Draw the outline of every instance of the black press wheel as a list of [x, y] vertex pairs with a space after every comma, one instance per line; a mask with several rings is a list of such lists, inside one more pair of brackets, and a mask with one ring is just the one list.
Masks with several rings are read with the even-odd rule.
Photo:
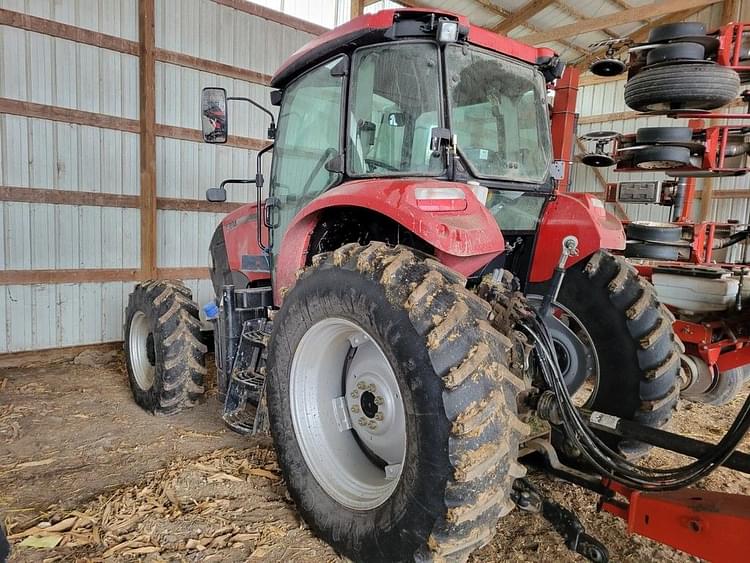
[[666, 24], [656, 27], [650, 31], [648, 38], [648, 43], [661, 43], [686, 38], [702, 36], [706, 34], [706, 29], [705, 24], [698, 22], [681, 22], [677, 23]]
[[516, 416], [516, 397], [525, 385], [508, 370], [507, 350], [511, 342], [488, 324], [490, 306], [456, 282], [461, 277], [432, 260], [419, 258], [408, 249], [375, 242], [365, 246], [350, 243], [333, 252], [318, 255], [287, 296], [275, 320], [269, 348], [268, 402], [271, 430], [279, 460], [290, 494], [310, 528], [338, 551], [356, 561], [464, 560], [493, 536], [497, 520], [514, 507], [509, 497], [514, 479], [525, 473], [516, 460], [519, 442], [529, 429]]
[[646, 169], [663, 169], [680, 168], [690, 164], [691, 151], [688, 147], [676, 146], [663, 145], [643, 148], [635, 152], [633, 158], [634, 163], [637, 168]]
[[597, 167], [608, 167], [613, 165], [617, 162], [613, 157], [607, 154], [601, 153], [588, 153], [580, 157], [581, 162], [586, 166]]
[[666, 62], [679, 61], [702, 61], [705, 57], [705, 50], [704, 46], [698, 43], [686, 42], [679, 42], [677, 43], [663, 45], [656, 47], [648, 52], [646, 61], [647, 65], [652, 65]]
[[[635, 268], [622, 258], [601, 251], [568, 269], [557, 300], [564, 310], [585, 328], [585, 336], [591, 340], [596, 358], [596, 383], [588, 389], [591, 393], [586, 401], [586, 407], [655, 427], [663, 427], [670, 419], [679, 394], [679, 386], [676, 379], [680, 366], [680, 354], [675, 342], [669, 313], [657, 300], [653, 286], [639, 276]], [[646, 445], [603, 435], [603, 439], [626, 454], [638, 455], [646, 451]], [[543, 288], [532, 286], [529, 291], [541, 294]]]
[[624, 253], [625, 257], [633, 258], [668, 261], [677, 261], [680, 257], [679, 252], [681, 247], [671, 245], [650, 243], [648, 242], [628, 242]]
[[599, 76], [603, 76], [607, 77], [620, 75], [626, 70], [626, 64], [622, 60], [615, 58], [607, 58], [594, 61], [590, 66], [589, 69], [592, 74]]
[[665, 242], [669, 243], [680, 242], [682, 235], [682, 226], [670, 223], [643, 221], [641, 222], [632, 222], [627, 225], [626, 230], [627, 238], [642, 241]]
[[192, 301], [190, 290], [180, 283], [171, 281], [150, 281], [137, 285], [129, 298], [126, 314], [124, 348], [130, 385], [136, 403], [144, 409], [155, 414], [174, 414], [198, 401], [204, 392], [203, 382], [206, 371], [204, 358], [207, 348], [200, 338], [200, 324], [197, 305]]
[[627, 82], [625, 88], [625, 102], [631, 108], [637, 111], [662, 111], [688, 109], [710, 110], [718, 108], [732, 101], [739, 95], [740, 81], [738, 74], [734, 70], [714, 64], [702, 62], [660, 65], [642, 70]]
[[636, 133], [636, 144], [673, 144], [692, 143], [693, 130], [688, 127], [644, 127], [638, 129]]

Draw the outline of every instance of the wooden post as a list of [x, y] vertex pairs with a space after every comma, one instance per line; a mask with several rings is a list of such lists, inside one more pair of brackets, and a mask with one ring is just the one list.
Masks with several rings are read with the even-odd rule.
[[141, 279], [155, 278], [157, 274], [157, 232], [156, 225], [157, 217], [156, 184], [156, 143], [155, 128], [156, 124], [155, 91], [155, 39], [154, 0], [139, 0], [139, 88], [140, 110], [140, 197]]
[[365, 0], [351, 0], [351, 20], [363, 14], [364, 12]]

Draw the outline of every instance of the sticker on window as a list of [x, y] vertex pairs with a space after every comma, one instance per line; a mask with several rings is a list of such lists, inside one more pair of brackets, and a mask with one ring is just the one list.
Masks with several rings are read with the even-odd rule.
[[487, 160], [489, 155], [489, 151], [486, 149], [480, 149], [479, 152], [479, 159], [482, 160]]

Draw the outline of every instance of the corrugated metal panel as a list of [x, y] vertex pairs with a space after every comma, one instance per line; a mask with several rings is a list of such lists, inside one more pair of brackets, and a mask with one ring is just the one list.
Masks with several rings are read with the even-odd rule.
[[134, 40], [138, 40], [137, 21], [137, 0], [0, 0], [0, 7], [68, 24], [77, 26], [107, 34]]

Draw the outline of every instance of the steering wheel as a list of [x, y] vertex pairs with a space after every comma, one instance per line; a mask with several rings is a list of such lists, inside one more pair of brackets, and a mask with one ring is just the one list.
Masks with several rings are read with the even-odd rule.
[[382, 168], [386, 170], [391, 171], [399, 172], [400, 169], [391, 165], [378, 160], [369, 158], [363, 159], [370, 169], [369, 172], [373, 172], [376, 167]]

